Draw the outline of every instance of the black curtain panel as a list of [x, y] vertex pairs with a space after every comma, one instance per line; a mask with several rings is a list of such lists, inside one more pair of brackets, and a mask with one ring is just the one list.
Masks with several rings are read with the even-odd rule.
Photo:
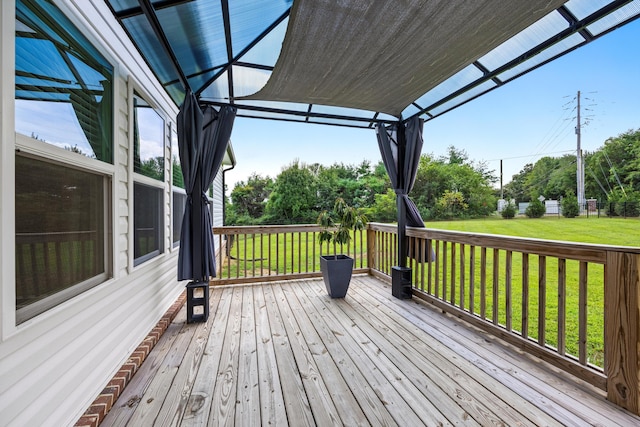
[[424, 120], [414, 117], [405, 122], [400, 121], [390, 126], [378, 124], [376, 128], [378, 142], [384, 165], [391, 181], [392, 186], [396, 194], [398, 222], [398, 256], [400, 267], [405, 267], [406, 263], [408, 248], [406, 237], [406, 225], [414, 227], [425, 227], [424, 223], [414, 202], [409, 198], [408, 194], [413, 187], [418, 168], [421, 151], [423, 143], [422, 132]]
[[229, 106], [221, 107], [220, 112], [209, 106], [202, 111], [194, 94], [188, 91], [177, 118], [179, 155], [187, 198], [182, 226], [178, 263], [178, 280], [208, 281], [210, 277], [215, 277], [215, 255], [210, 208], [206, 192], [212, 183], [221, 164], [227, 149], [237, 109]]

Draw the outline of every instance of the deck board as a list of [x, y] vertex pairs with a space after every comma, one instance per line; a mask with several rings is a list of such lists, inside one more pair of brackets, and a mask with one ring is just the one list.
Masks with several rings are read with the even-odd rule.
[[277, 425], [575, 425], [640, 425], [639, 418], [606, 401], [602, 392], [546, 363], [528, 356], [518, 349], [420, 301], [393, 299], [388, 285], [371, 276], [355, 275], [347, 296], [344, 300], [327, 298], [322, 280], [313, 279], [215, 288], [211, 290], [211, 315], [206, 323], [187, 324], [183, 309], [170, 326], [103, 422], [103, 426], [173, 425]]

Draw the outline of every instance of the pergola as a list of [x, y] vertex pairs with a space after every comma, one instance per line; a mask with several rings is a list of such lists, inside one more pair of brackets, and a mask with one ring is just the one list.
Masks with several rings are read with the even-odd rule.
[[441, 0], [374, 1], [290, 0], [105, 0], [155, 74], [177, 105], [181, 104], [188, 88], [196, 94], [201, 104], [236, 106], [239, 116], [371, 128], [377, 123], [390, 123], [415, 117], [428, 121], [529, 72], [639, 17], [640, 0], [534, 0], [525, 2]]
[[[382, 157], [397, 197], [398, 227], [398, 271], [406, 270], [408, 251], [406, 225], [424, 227], [418, 210], [408, 196], [412, 188], [422, 145], [423, 122], [431, 120], [611, 31], [640, 16], [640, 0], [533, 0], [524, 2], [443, 0], [374, 1], [370, 0], [259, 0], [247, 1], [211, 0], [105, 0], [156, 76], [178, 106], [197, 104], [206, 108], [216, 107], [230, 122], [219, 124], [230, 133], [235, 116], [376, 129]], [[190, 131], [193, 123], [201, 123], [203, 119], [187, 117], [187, 132], [178, 130], [182, 170], [192, 170], [187, 196], [189, 200], [182, 228], [178, 277], [205, 285], [215, 273], [209, 211], [200, 205], [200, 193], [212, 183], [195, 177], [214, 178], [216, 165], [204, 161], [203, 147], [228, 143], [228, 133], [197, 128], [195, 134]], [[199, 147], [183, 160], [183, 148], [194, 144]], [[201, 134], [207, 133], [214, 138], [202, 144]], [[398, 273], [394, 288], [403, 286]]]
[[[407, 197], [422, 141], [422, 124], [499, 87], [640, 17], [640, 0], [537, 0], [513, 2], [494, 0], [405, 0], [399, 1], [339, 0], [105, 0], [129, 37], [182, 113], [195, 101], [208, 115], [215, 106], [212, 122], [231, 111], [231, 116], [376, 129], [382, 156], [398, 198], [397, 259], [402, 270], [406, 263], [405, 226], [422, 223]], [[609, 360], [605, 375], [596, 374], [612, 401], [638, 414], [637, 355], [637, 317], [624, 318], [622, 328], [616, 322], [637, 308], [637, 255], [611, 251], [597, 259], [604, 265], [608, 304], [604, 308], [609, 338], [607, 352]], [[586, 350], [579, 367], [574, 360], [560, 363], [587, 377]], [[210, 144], [227, 143], [233, 118], [224, 131], [210, 130], [219, 134]], [[179, 274], [179, 280], [191, 278], [208, 288], [208, 275]], [[531, 351], [547, 358], [543, 320], [538, 341], [544, 349]], [[186, 189], [187, 197], [195, 201], [207, 182], [192, 191]], [[564, 282], [564, 257], [558, 265], [558, 281]], [[581, 260], [580, 280], [586, 284], [586, 261]], [[212, 227], [204, 220], [191, 237]], [[526, 338], [516, 342], [529, 349], [535, 346]], [[494, 328], [503, 336], [494, 310]], [[428, 299], [441, 308], [447, 306], [436, 298]], [[564, 354], [564, 344], [559, 337], [558, 352]], [[496, 258], [498, 247], [488, 243]], [[426, 236], [422, 250], [432, 244]], [[528, 255], [535, 244], [520, 251]], [[461, 236], [458, 244], [465, 245], [467, 236]], [[188, 245], [181, 239], [180, 252]], [[539, 269], [541, 277], [546, 274], [546, 267]], [[464, 319], [477, 320], [472, 313]], [[499, 273], [494, 264], [494, 281]], [[564, 324], [564, 312], [557, 317]], [[463, 308], [452, 312], [464, 315]], [[393, 288], [397, 279], [391, 274]]]

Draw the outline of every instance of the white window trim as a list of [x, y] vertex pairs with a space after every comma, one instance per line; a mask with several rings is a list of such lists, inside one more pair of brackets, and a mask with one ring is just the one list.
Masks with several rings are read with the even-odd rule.
[[[114, 98], [114, 113], [112, 127], [114, 158], [114, 164], [108, 163], [82, 156], [15, 132], [15, 36], [16, 4], [15, 0], [1, 0], [0, 5], [0, 104], [0, 136], [3, 140], [0, 144], [0, 202], [3, 206], [0, 210], [0, 268], [2, 272], [0, 278], [0, 343], [27, 327], [42, 322], [46, 322], [48, 315], [91, 289], [110, 283], [118, 270], [117, 243], [115, 233], [117, 221], [117, 208], [115, 188], [117, 175], [116, 160], [118, 117], [116, 113], [117, 99], [120, 92], [119, 76], [121, 71], [120, 63], [113, 55], [111, 50], [105, 51], [103, 41], [96, 37], [92, 29], [62, 2], [53, 2], [96, 48], [100, 49], [102, 56], [113, 66], [113, 78], [112, 87]], [[108, 260], [105, 264], [106, 277], [98, 284], [91, 282], [89, 288], [51, 308], [18, 325], [16, 304], [15, 203], [15, 158], [17, 150], [30, 154], [106, 175], [112, 184], [109, 190], [111, 207], [108, 226], [112, 231], [105, 253]]]
[[[133, 76], [129, 75], [127, 81], [127, 89], [128, 145], [129, 149], [128, 170], [130, 178], [128, 181], [129, 207], [128, 240], [128, 272], [130, 273], [149, 264], [149, 261], [166, 253], [170, 250], [171, 245], [167, 243], [172, 240], [171, 236], [167, 236], [171, 229], [171, 214], [167, 214], [167, 197], [171, 198], [170, 188], [171, 170], [170, 156], [171, 140], [169, 121], [166, 113], [144, 89], [138, 84]], [[134, 172], [134, 144], [133, 140], [134, 128], [134, 92], [143, 98], [160, 116], [164, 122], [164, 178], [162, 182], [138, 173]], [[163, 193], [162, 214], [161, 225], [163, 229], [160, 252], [147, 258], [147, 255], [140, 257], [141, 262], [136, 262], [134, 255], [134, 198], [135, 191], [134, 186], [136, 182], [161, 189]]]

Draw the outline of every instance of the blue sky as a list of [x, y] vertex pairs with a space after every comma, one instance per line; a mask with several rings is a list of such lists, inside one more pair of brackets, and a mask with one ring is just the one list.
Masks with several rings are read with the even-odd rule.
[[[514, 81], [425, 124], [423, 152], [443, 156], [451, 144], [467, 152], [472, 161], [487, 161], [487, 166], [499, 173], [500, 159], [503, 159], [503, 178], [505, 184], [528, 163], [533, 163], [544, 155], [559, 156], [576, 149], [575, 120], [576, 93], [581, 90], [582, 116], [590, 121], [582, 130], [582, 149], [592, 151], [601, 147], [606, 139], [640, 127], [640, 20], [637, 20]], [[237, 118], [232, 135], [232, 142], [238, 165], [226, 175], [229, 190], [253, 173], [274, 178], [283, 168], [297, 159], [306, 164], [318, 163], [329, 165], [334, 163], [357, 164], [366, 159], [376, 164], [380, 159], [375, 132], [370, 130]]]

